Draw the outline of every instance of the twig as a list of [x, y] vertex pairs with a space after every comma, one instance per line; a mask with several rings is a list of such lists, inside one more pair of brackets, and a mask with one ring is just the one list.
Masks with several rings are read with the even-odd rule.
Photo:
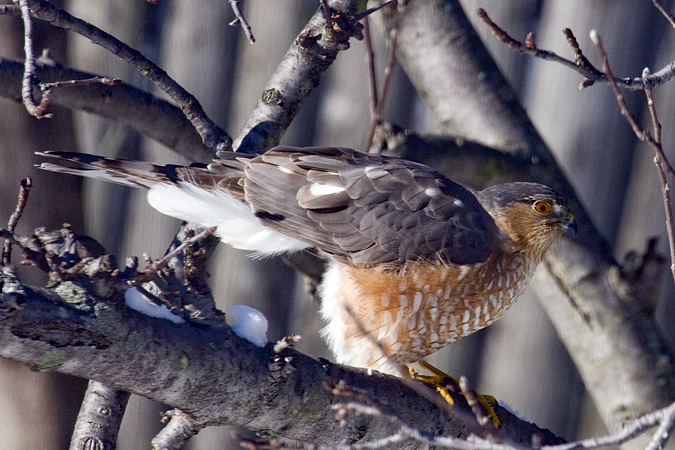
[[150, 263], [143, 273], [139, 275], [136, 279], [131, 282], [132, 285], [137, 285], [143, 282], [150, 281], [153, 275], [168, 265], [171, 259], [182, 253], [185, 249], [212, 234], [216, 231], [216, 227], [211, 227], [206, 229], [187, 240], [170, 252], [166, 254], [160, 259]]
[[675, 403], [669, 407], [663, 410], [665, 413], [660, 421], [660, 425], [654, 434], [652, 439], [646, 447], [645, 450], [657, 450], [665, 448], [665, 445], [672, 433], [673, 428], [675, 428]]
[[396, 54], [395, 56], [398, 36], [398, 26], [395, 26], [390, 33], [390, 48], [388, 61], [384, 73], [384, 79], [381, 93], [379, 95], [375, 94], [375, 99], [376, 101], [374, 111], [371, 118], [371, 125], [366, 146], [366, 150], [369, 151], [373, 143], [373, 141], [377, 127], [382, 124], [382, 114], [391, 79], [391, 74], [396, 61]]
[[55, 26], [73, 31], [89, 39], [112, 53], [131, 65], [173, 99], [182, 110], [185, 115], [199, 133], [205, 145], [214, 151], [227, 150], [231, 149], [231, 139], [211, 121], [204, 111], [198, 100], [173, 79], [161, 68], [145, 57], [141, 53], [100, 29], [56, 7], [44, 0], [21, 0], [28, 4], [33, 17], [46, 21]]
[[320, 0], [320, 3], [326, 23], [326, 29], [329, 30], [333, 30], [333, 20], [330, 8], [327, 2], [327, 0]]
[[[621, 113], [630, 125], [638, 139], [649, 144], [654, 150], [656, 154], [654, 159], [660, 183], [664, 206], [671, 261], [671, 273], [675, 282], [675, 225], [671, 208], [670, 187], [664, 171], [669, 170], [672, 176], [672, 168], [668, 162], [661, 145], [661, 127], [657, 117], [650, 88], [646, 90], [649, 108], [653, 123], [655, 137], [641, 127], [628, 109], [612, 74], [608, 58], [599, 35], [596, 30], [591, 30], [590, 36], [597, 49], [603, 64], [603, 69], [618, 103]], [[643, 75], [647, 76], [650, 71], [646, 70]]]
[[[377, 82], [375, 70], [375, 62], [369, 23], [369, 19], [367, 17], [362, 20], [363, 25], [363, 29], [365, 52], [365, 57], [368, 73], [369, 103], [371, 118], [371, 129], [375, 118], [378, 100], [377, 95]], [[366, 147], [367, 152], [372, 142], [368, 141]]]
[[654, 5], [671, 24], [672, 27], [675, 28], [675, 16], [674, 16], [666, 10], [659, 0], [652, 0]]
[[379, 4], [360, 13], [355, 16], [354, 15], [354, 19], [358, 21], [361, 20], [377, 11], [382, 8], [388, 5], [397, 1], [398, 0], [386, 0]]
[[[663, 167], [672, 178], [675, 178], [675, 170], [670, 163], [663, 150], [662, 146], [661, 133], [662, 127], [659, 121], [651, 88], [645, 90], [645, 96], [646, 94], [648, 108], [652, 122], [655, 143], [658, 144], [655, 148], [659, 156], [664, 167]], [[649, 69], [645, 68], [643, 73], [649, 74]]]
[[239, 0], [229, 0], [230, 5], [236, 17], [233, 21], [228, 24], [231, 26], [236, 26], [240, 24], [251, 44], [255, 43], [255, 39], [252, 33], [252, 29], [251, 28], [240, 9], [240, 4]]
[[381, 122], [382, 113], [390, 84], [392, 71], [396, 62], [396, 49], [398, 37], [398, 27], [394, 27], [390, 33], [390, 48], [388, 61], [385, 69], [382, 89], [377, 107], [376, 115]]
[[484, 412], [483, 409], [479, 403], [476, 393], [472, 388], [468, 380], [464, 375], [459, 378], [459, 385], [460, 389], [477, 420], [480, 425], [484, 426], [488, 425], [490, 420]]
[[[21, 180], [19, 194], [16, 206], [14, 211], [11, 215], [8, 224], [7, 231], [12, 234], [13, 234], [25, 208], [32, 185], [32, 180], [30, 176], [25, 179]], [[2, 256], [0, 260], [0, 265], [4, 266], [10, 264], [12, 249], [12, 240], [6, 238], [4, 245]]]
[[541, 449], [552, 450], [566, 450], [591, 449], [612, 446], [617, 446], [631, 440], [653, 427], [660, 422], [672, 420], [675, 415], [675, 403], [664, 408], [644, 415], [636, 419], [623, 424], [621, 430], [614, 434], [591, 438], [564, 444], [545, 446]]
[[602, 61], [603, 67], [603, 71], [606, 76], [618, 103], [621, 113], [626, 119], [636, 135], [640, 140], [648, 142], [654, 142], [652, 137], [645, 131], [641, 127], [628, 109], [626, 105], [620, 90], [613, 76], [609, 63], [608, 57], [605, 51], [600, 37], [596, 30], [590, 30], [590, 37], [597, 49]]
[[24, 26], [24, 44], [25, 60], [24, 73], [22, 83], [22, 97], [24, 105], [29, 113], [39, 119], [44, 118], [52, 118], [53, 114], [45, 114], [46, 103], [42, 102], [37, 106], [33, 97], [33, 89], [37, 83], [35, 74], [36, 70], [35, 59], [33, 44], [33, 30], [31, 12], [29, 7], [28, 0], [20, 0], [19, 4]]
[[69, 86], [79, 86], [96, 84], [111, 85], [116, 85], [122, 83], [122, 80], [117, 78], [101, 77], [95, 77], [81, 80], [70, 80], [47, 83], [40, 83], [39, 86], [42, 93], [42, 97], [41, 102], [38, 108], [43, 111], [49, 103], [51, 98], [51, 93], [53, 89]]
[[52, 82], [48, 83], [40, 83], [40, 88], [42, 92], [47, 92], [53, 89], [62, 87], [71, 86], [77, 86], [97, 84], [110, 85], [116, 85], [124, 82], [118, 78], [114, 78], [97, 76], [91, 78], [85, 79], [69, 80]]
[[[477, 8], [477, 14], [491, 29], [497, 38], [516, 51], [561, 64], [581, 74], [586, 79], [581, 83], [580, 88], [588, 87], [596, 82], [609, 83], [607, 76], [596, 68], [584, 57], [575, 39], [573, 44], [570, 39], [573, 35], [570, 29], [562, 30], [575, 53], [575, 61], [564, 58], [551, 51], [538, 49], [534, 46], [531, 38], [524, 44], [510, 36], [507, 32], [494, 23], [483, 8]], [[619, 78], [612, 79], [617, 86], [633, 91], [656, 87], [675, 77], [675, 61], [647, 77]]]

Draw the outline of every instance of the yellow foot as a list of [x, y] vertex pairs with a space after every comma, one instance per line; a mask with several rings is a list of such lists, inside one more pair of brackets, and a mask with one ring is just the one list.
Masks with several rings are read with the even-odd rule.
[[[420, 375], [416, 373], [412, 367], [409, 367], [409, 371], [412, 378], [423, 382], [435, 388], [447, 403], [452, 405], [456, 402], [448, 389], [449, 385], [454, 392], [460, 392], [459, 382], [455, 379], [425, 361], [419, 361], [420, 366], [434, 374], [432, 375]], [[498, 403], [494, 397], [489, 395], [476, 394], [477, 402], [482, 406], [485, 411], [487, 416], [491, 421], [494, 427], [498, 428], [501, 422], [497, 416], [494, 408]]]

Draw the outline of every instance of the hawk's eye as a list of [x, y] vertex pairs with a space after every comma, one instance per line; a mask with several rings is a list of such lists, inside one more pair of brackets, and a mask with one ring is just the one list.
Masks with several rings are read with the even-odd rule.
[[542, 200], [538, 200], [533, 203], [532, 208], [538, 213], [544, 215], [546, 215], [552, 212], [552, 207], [550, 203], [546, 201]]

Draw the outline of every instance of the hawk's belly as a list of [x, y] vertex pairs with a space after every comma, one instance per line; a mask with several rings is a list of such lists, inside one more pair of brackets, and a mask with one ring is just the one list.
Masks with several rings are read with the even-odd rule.
[[[520, 253], [508, 255], [499, 252], [484, 263], [464, 266], [412, 263], [403, 272], [386, 271], [380, 268], [358, 268], [333, 262], [325, 275], [321, 290], [322, 300], [321, 313], [328, 323], [323, 332], [339, 363], [372, 368], [393, 373], [393, 367], [385, 361], [387, 355], [402, 363], [413, 363], [446, 345], [489, 325], [502, 315], [521, 294], [529, 276], [535, 267]], [[385, 348], [385, 355], [374, 342], [374, 338]]]

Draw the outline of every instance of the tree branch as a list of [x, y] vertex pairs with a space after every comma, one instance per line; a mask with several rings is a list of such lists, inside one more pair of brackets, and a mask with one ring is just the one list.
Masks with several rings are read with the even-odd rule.
[[349, 38], [354, 37], [361, 40], [361, 26], [352, 15], [360, 4], [366, 5], [364, 0], [334, 0], [330, 4], [337, 12], [331, 12], [341, 20], [331, 20], [331, 28], [327, 28], [323, 7], [319, 9], [300, 33], [272, 76], [242, 130], [239, 138], [233, 144], [235, 150], [247, 153], [261, 153], [278, 144], [281, 138], [309, 94], [317, 87], [322, 76], [334, 61], [338, 53], [349, 48]]
[[231, 139], [208, 118], [197, 99], [188, 92], [174, 80], [162, 69], [146, 58], [138, 51], [130, 47], [102, 30], [55, 7], [50, 3], [44, 0], [25, 0], [30, 8], [32, 17], [48, 22], [53, 25], [73, 31], [89, 39], [127, 62], [156, 85], [176, 102], [202, 138], [203, 144], [214, 151], [231, 149]]
[[71, 440], [70, 450], [77, 450], [91, 448], [107, 449], [115, 447], [119, 428], [130, 394], [124, 390], [112, 389], [95, 381], [90, 381], [79, 412]]
[[[52, 91], [49, 103], [74, 110], [83, 110], [113, 120], [163, 144], [182, 155], [190, 161], [207, 161], [213, 156], [206, 146], [202, 143], [201, 138], [179, 108], [148, 93], [124, 83], [112, 86], [101, 84], [83, 86], [73, 89]], [[23, 62], [0, 58], [0, 96], [12, 99], [21, 99], [21, 79], [24, 68]], [[40, 58], [36, 65], [36, 76], [44, 83], [93, 78], [95, 75], [65, 67], [45, 58]], [[162, 126], [157, 126], [160, 121]]]

